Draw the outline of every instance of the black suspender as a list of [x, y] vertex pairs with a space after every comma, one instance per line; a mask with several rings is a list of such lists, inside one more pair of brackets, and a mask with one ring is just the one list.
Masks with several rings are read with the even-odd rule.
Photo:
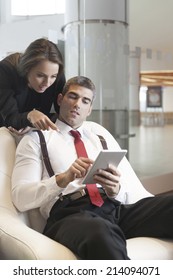
[[43, 134], [40, 130], [33, 130], [36, 131], [38, 134], [40, 139], [40, 143], [43, 159], [44, 163], [48, 173], [50, 177], [54, 175], [54, 172], [51, 165], [47, 149], [47, 147], [44, 135]]
[[[42, 132], [43, 131], [37, 130], [32, 130], [38, 133], [40, 141], [41, 150], [43, 158], [44, 163], [48, 173], [50, 177], [54, 175], [54, 172], [51, 165], [49, 157], [46, 143], [45, 138]], [[103, 136], [99, 135], [97, 135], [99, 138], [102, 145], [103, 149], [108, 149], [106, 141]]]
[[97, 135], [99, 138], [101, 143], [104, 150], [107, 150], [108, 149], [106, 141], [103, 136], [99, 135]]

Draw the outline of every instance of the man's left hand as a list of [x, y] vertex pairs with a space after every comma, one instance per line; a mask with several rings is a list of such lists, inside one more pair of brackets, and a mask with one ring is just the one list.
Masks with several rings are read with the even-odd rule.
[[95, 183], [102, 185], [103, 189], [105, 189], [106, 194], [110, 197], [114, 197], [118, 194], [120, 187], [120, 178], [121, 174], [120, 173], [114, 165], [109, 164], [107, 169], [106, 170], [100, 169], [97, 172], [94, 176], [94, 179]]

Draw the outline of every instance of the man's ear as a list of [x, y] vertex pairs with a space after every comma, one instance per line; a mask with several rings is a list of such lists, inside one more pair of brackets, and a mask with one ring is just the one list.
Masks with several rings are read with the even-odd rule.
[[57, 99], [57, 103], [60, 107], [61, 104], [61, 100], [62, 102], [63, 97], [62, 93], [59, 93]]

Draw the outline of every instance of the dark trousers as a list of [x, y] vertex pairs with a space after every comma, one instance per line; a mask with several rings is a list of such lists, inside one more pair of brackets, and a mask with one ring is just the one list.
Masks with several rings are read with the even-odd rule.
[[112, 259], [117, 260], [129, 259], [126, 248], [126, 239], [141, 236], [167, 238], [173, 238], [173, 195], [168, 195], [145, 198], [133, 204], [127, 205], [123, 205], [115, 200], [111, 200], [104, 195], [103, 194], [105, 202], [102, 207], [96, 207], [89, 203], [89, 197], [83, 197], [77, 200], [70, 202], [68, 199], [61, 202], [57, 201], [53, 207], [44, 230], [44, 234], [64, 245], [73, 251], [80, 259], [97, 260], [101, 259], [110, 260]]

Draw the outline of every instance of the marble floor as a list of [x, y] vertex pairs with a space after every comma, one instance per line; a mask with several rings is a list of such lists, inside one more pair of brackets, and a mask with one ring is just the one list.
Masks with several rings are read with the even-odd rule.
[[133, 168], [140, 179], [149, 177], [156, 176], [168, 173], [173, 172], [173, 125], [167, 125], [163, 126], [153, 127], [145, 126], [135, 127], [131, 128], [131, 132], [135, 133], [137, 135], [134, 137], [129, 139], [129, 160]]

